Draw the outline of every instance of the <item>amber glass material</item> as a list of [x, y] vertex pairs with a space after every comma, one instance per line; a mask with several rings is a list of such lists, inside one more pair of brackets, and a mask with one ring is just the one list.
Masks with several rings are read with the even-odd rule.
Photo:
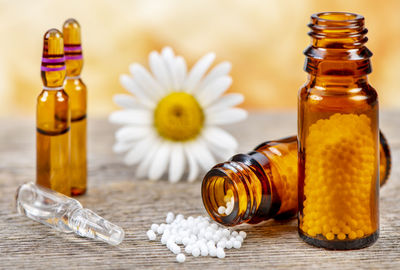
[[66, 68], [67, 72], [64, 87], [70, 99], [71, 119], [71, 164], [70, 168], [71, 186], [71, 195], [80, 195], [86, 193], [87, 181], [86, 134], [87, 125], [86, 120], [87, 92], [86, 87], [80, 76], [83, 64], [81, 44], [81, 33], [79, 23], [74, 19], [69, 19], [63, 24], [64, 44], [65, 48]]
[[38, 185], [39, 184], [69, 196], [71, 187], [69, 178], [70, 146], [70, 117], [68, 96], [64, 91], [62, 86], [65, 78], [65, 63], [62, 34], [57, 29], [50, 29], [44, 36], [43, 56], [42, 60], [41, 73], [44, 86], [42, 91], [37, 99], [36, 125], [37, 131], [37, 144], [37, 158], [36, 177]]
[[[227, 226], [234, 226], [245, 222], [250, 223], [255, 223], [272, 218], [281, 219], [296, 216], [298, 209], [298, 194], [297, 185], [298, 181], [297, 166], [298, 162], [297, 155], [297, 136], [293, 136], [263, 143], [247, 155], [241, 154], [234, 156], [230, 161], [218, 164], [209, 171], [204, 178], [202, 186], [202, 195], [204, 206], [211, 217], [216, 221]], [[385, 137], [380, 132], [380, 156], [384, 157], [380, 159], [380, 180], [381, 186], [386, 183], [389, 176], [391, 165], [391, 156], [389, 147]], [[222, 205], [226, 210], [228, 202], [232, 202], [231, 213], [217, 212]]]
[[299, 92], [298, 106], [299, 198], [299, 234], [304, 241], [313, 245], [330, 249], [355, 249], [369, 246], [377, 240], [379, 233], [379, 167], [378, 102], [377, 93], [367, 80], [367, 76], [371, 71], [370, 58], [372, 54], [364, 45], [367, 40], [363, 17], [357, 14], [345, 13], [320, 13], [311, 16], [310, 33], [313, 42], [305, 51], [306, 58], [305, 69], [309, 74], [308, 80]]

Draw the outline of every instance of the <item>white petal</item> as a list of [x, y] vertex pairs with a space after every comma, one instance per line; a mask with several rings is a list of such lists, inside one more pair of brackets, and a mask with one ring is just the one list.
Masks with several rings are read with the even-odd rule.
[[196, 160], [202, 168], [204, 170], [209, 170], [216, 162], [214, 158], [210, 152], [206, 144], [201, 139], [197, 139], [196, 141], [190, 144], [188, 151], [192, 154], [193, 154]]
[[166, 66], [167, 66], [168, 71], [172, 85], [171, 85], [174, 90], [179, 90], [178, 81], [177, 69], [176, 66], [174, 54], [171, 48], [169, 47], [164, 47], [162, 51], [162, 57]]
[[186, 63], [184, 58], [180, 56], [179, 55], [176, 59], [176, 67], [177, 75], [178, 89], [176, 90], [183, 90], [183, 86], [187, 73], [187, 68]]
[[163, 60], [159, 54], [155, 51], [154, 51], [150, 53], [149, 58], [149, 64], [152, 72], [157, 80], [163, 87], [165, 91], [168, 91], [171, 87], [172, 85], [169, 77], [168, 70]]
[[135, 110], [129, 109], [131, 110], [122, 110], [113, 112], [109, 117], [109, 121], [115, 124], [139, 124], [143, 125], [147, 124], [147, 125], [151, 124], [153, 120], [151, 112], [147, 110]]
[[143, 158], [136, 171], [136, 175], [138, 178], [142, 178], [146, 175], [148, 174], [148, 169], [151, 164], [158, 149], [161, 144], [160, 140], [159, 139], [155, 139], [151, 145], [146, 150], [146, 154], [144, 158]]
[[129, 109], [145, 108], [145, 106], [141, 103], [134, 97], [130, 95], [124, 94], [117, 94], [113, 96], [113, 100], [118, 106]]
[[200, 83], [198, 89], [195, 91], [197, 91], [204, 88], [209, 83], [220, 77], [227, 75], [230, 71], [231, 70], [231, 66], [230, 62], [224, 61], [226, 62], [223, 62], [214, 67]]
[[203, 135], [207, 142], [209, 142], [213, 145], [222, 148], [231, 149], [235, 150], [238, 146], [238, 144], [235, 138], [230, 134], [224, 130], [218, 127], [212, 126], [214, 127], [208, 127], [204, 130]]
[[199, 60], [194, 66], [189, 73], [184, 83], [184, 88], [188, 93], [192, 93], [196, 88], [201, 79], [212, 63], [213, 62], [215, 58], [215, 54], [213, 53], [208, 53]]
[[126, 141], [124, 142], [137, 140], [143, 138], [148, 135], [151, 131], [149, 126], [124, 126], [117, 131], [115, 135], [117, 141]]
[[232, 83], [232, 78], [228, 76], [224, 76], [218, 78], [212, 82], [209, 83], [205, 88], [198, 92], [197, 96], [200, 102], [203, 107], [207, 107], [210, 104], [216, 100], [229, 88]]
[[190, 148], [190, 144], [185, 144], [184, 147], [185, 152], [188, 160], [189, 168], [188, 182], [193, 182], [197, 177], [199, 172], [199, 168], [195, 158], [193, 154], [191, 153]]
[[125, 152], [133, 147], [134, 143], [135, 142], [116, 142], [113, 146], [113, 151], [116, 153], [121, 153]]
[[154, 108], [155, 104], [147, 94], [138, 86], [134, 80], [134, 79], [127, 75], [124, 74], [120, 76], [120, 82], [123, 86], [123, 87], [129, 91], [137, 97], [139, 102], [146, 106], [150, 108]]
[[206, 114], [211, 113], [212, 113], [227, 109], [227, 108], [235, 106], [243, 102], [244, 98], [243, 94], [233, 93], [231, 94], [227, 94], [221, 97], [213, 103], [208, 107], [206, 109]]
[[184, 155], [183, 148], [182, 144], [178, 143], [172, 145], [171, 156], [171, 160], [169, 168], [169, 181], [174, 183], [180, 180], [184, 171], [185, 165], [185, 160]]
[[135, 82], [139, 85], [139, 87], [155, 100], [158, 99], [164, 95], [165, 93], [164, 89], [161, 86], [157, 81], [155, 81], [151, 74], [141, 65], [136, 63], [135, 63], [129, 66], [130, 71], [134, 77]]
[[171, 150], [170, 147], [170, 143], [164, 141], [157, 151], [154, 157], [154, 159], [150, 166], [149, 171], [149, 176], [150, 180], [158, 180], [162, 176], [165, 171], [167, 167]]
[[212, 144], [208, 143], [210, 151], [216, 156], [223, 161], [225, 161], [227, 160], [235, 154], [235, 150], [231, 149], [225, 148], [216, 147], [215, 145], [210, 145]]
[[124, 158], [124, 161], [126, 165], [131, 165], [139, 163], [145, 156], [153, 144], [154, 144], [155, 138], [154, 136], [149, 136], [144, 139], [136, 143], [132, 149], [128, 152]]
[[206, 120], [207, 124], [212, 125], [220, 125], [229, 124], [241, 121], [247, 117], [247, 113], [248, 112], [243, 109], [237, 108], [231, 108], [226, 110], [215, 112], [216, 113], [211, 113], [208, 115]]

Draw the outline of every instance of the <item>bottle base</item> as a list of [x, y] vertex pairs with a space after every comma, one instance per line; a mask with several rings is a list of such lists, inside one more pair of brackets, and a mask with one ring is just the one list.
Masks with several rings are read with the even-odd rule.
[[75, 187], [71, 188], [71, 196], [77, 196], [84, 195], [86, 192], [86, 188], [73, 188]]
[[366, 237], [358, 239], [346, 241], [336, 240], [329, 241], [327, 240], [323, 240], [315, 238], [312, 238], [304, 234], [300, 231], [299, 230], [299, 235], [303, 241], [309, 244], [314, 246], [332, 250], [344, 250], [361, 249], [370, 246], [376, 242], [379, 236], [379, 230], [376, 231], [376, 232]]

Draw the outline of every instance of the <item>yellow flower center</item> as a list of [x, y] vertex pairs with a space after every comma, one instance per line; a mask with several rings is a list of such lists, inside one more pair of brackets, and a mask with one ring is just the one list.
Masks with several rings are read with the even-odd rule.
[[204, 116], [203, 111], [196, 99], [192, 95], [182, 92], [173, 92], [159, 101], [154, 113], [154, 123], [159, 135], [167, 139], [175, 141], [186, 141], [195, 138], [200, 132], [203, 126], [204, 120]]

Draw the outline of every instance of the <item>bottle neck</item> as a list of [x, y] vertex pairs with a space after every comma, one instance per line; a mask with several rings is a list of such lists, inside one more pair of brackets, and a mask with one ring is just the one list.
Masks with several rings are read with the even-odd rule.
[[81, 72], [83, 64], [83, 60], [82, 59], [78, 60], [68, 60], [68, 58], [67, 57], [66, 64], [66, 79], [79, 79], [80, 77]]
[[[218, 222], [227, 226], [234, 226], [245, 222], [250, 223], [257, 223], [263, 220], [273, 217], [279, 207], [274, 207], [277, 202], [274, 201], [277, 195], [272, 183], [269, 178], [268, 171], [268, 158], [257, 152], [252, 152], [246, 155], [244, 154], [239, 154], [233, 157], [230, 161], [219, 164], [209, 171], [204, 178], [202, 185], [202, 194], [203, 202], [208, 213]], [[259, 164], [264, 162], [264, 165]]]
[[364, 26], [364, 18], [360, 15], [351, 13], [333, 12], [316, 13], [311, 16], [310, 29], [309, 35], [311, 38], [311, 44], [304, 52], [306, 59], [304, 68], [310, 75], [319, 76], [351, 76], [358, 77], [367, 75], [372, 71], [369, 59], [372, 54], [364, 44], [368, 41], [366, 35], [368, 31]]

